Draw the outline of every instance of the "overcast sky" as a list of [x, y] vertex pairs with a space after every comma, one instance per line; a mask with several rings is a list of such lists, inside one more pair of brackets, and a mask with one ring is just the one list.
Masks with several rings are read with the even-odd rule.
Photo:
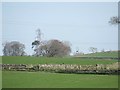
[[[36, 31], [39, 27], [43, 34], [42, 40], [43, 39], [44, 40], [57, 39], [63, 41], [69, 41], [72, 45], [72, 52], [74, 52], [79, 49], [80, 52], [88, 53], [89, 51], [89, 47], [94, 47], [98, 48], [99, 51], [103, 49], [108, 50], [117, 50], [118, 48], [118, 27], [114, 25], [110, 25], [108, 22], [112, 16], [118, 16], [118, 3], [116, 2], [83, 2], [74, 2], [76, 3], [70, 2], [62, 3], [58, 2], [58, 3], [49, 2], [45, 3], [39, 2], [32, 3], [34, 2], [26, 2], [20, 3], [10, 2], [12, 3], [5, 2], [7, 3], [3, 3], [2, 7], [3, 31], [2, 36], [3, 42], [18, 41], [26, 45], [26, 51], [28, 54], [32, 54], [33, 50], [31, 48], [31, 44], [33, 40], [34, 42], [36, 35]], [[0, 52], [1, 55], [3, 53], [1, 52]]]

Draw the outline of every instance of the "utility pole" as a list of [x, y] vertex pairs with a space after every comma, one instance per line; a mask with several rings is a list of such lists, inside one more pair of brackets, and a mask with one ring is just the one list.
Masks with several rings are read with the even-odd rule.
[[36, 31], [36, 35], [35, 40], [32, 44], [33, 46], [31, 47], [35, 49], [34, 50], [36, 54], [36, 56], [39, 56], [41, 53], [40, 47], [42, 44], [42, 38], [43, 32], [42, 34], [40, 29], [37, 29]]
[[40, 55], [41, 54], [41, 50], [39, 50], [41, 45], [42, 45], [42, 38], [43, 32], [42, 34], [40, 29], [37, 29], [36, 31], [37, 35], [36, 40], [39, 41], [39, 45], [36, 46], [37, 50], [37, 54]]
[[37, 29], [36, 32], [37, 35], [36, 40], [40, 42], [41, 43], [42, 34], [40, 29]]

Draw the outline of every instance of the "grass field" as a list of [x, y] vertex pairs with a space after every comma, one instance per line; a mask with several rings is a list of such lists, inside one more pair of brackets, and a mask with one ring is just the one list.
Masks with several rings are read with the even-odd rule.
[[[86, 74], [68, 74], [58, 73], [40, 72], [29, 72], [11, 71], [3, 71], [2, 74], [2, 87], [5, 88], [117, 88], [118, 86], [118, 75], [104, 75]], [[3, 56], [2, 59], [2, 63], [5, 64], [64, 64], [77, 64], [86, 65], [103, 64], [110, 64], [116, 62], [118, 62], [118, 60], [113, 60], [95, 59], [83, 59], [74, 57], [56, 58], [39, 57], [35, 57], [25, 56], [24, 57], [18, 56]], [[117, 52], [113, 52], [109, 53], [105, 52], [107, 53], [100, 53], [84, 55], [85, 56], [89, 56], [95, 57], [93, 56], [108, 57], [117, 57]]]
[[120, 50], [119, 52], [117, 51], [113, 51], [109, 52], [100, 52], [87, 54], [85, 54], [80, 56], [93, 57], [114, 57], [114, 58], [118, 57], [118, 53], [120, 53]]
[[24, 56], [26, 57], [15, 56], [17, 57], [13, 56], [3, 56], [2, 59], [2, 63], [5, 64], [64, 64], [62, 63], [67, 64], [79, 64], [84, 65], [82, 64], [87, 65], [92, 64], [90, 65], [99, 64], [109, 64], [119, 61], [117, 60], [109, 60], [95, 59], [83, 59], [72, 57], [70, 57], [66, 58], [68, 57], [64, 58], [54, 58], [40, 57], [30, 57]]
[[3, 71], [3, 80], [2, 84], [3, 88], [117, 88], [118, 86], [118, 76], [112, 75], [102, 75], [86, 74], [61, 74], [55, 73], [39, 72], [23, 72], [7, 71]]

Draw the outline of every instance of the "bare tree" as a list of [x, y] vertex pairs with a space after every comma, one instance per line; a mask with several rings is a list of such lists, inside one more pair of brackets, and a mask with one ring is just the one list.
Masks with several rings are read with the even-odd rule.
[[3, 45], [4, 49], [3, 47], [3, 52], [4, 56], [21, 56], [26, 55], [25, 50], [24, 52], [25, 46], [26, 45], [19, 43], [21, 42], [15, 41], [11, 41], [13, 42], [7, 42]]
[[37, 29], [36, 31], [37, 37], [36, 35], [36, 40], [32, 42], [32, 47], [35, 53], [34, 55], [36, 56], [40, 56], [42, 51], [41, 50], [41, 46], [43, 42], [41, 38], [42, 34], [40, 29]]
[[120, 18], [116, 16], [112, 17], [111, 16], [109, 23], [112, 23], [110, 24], [115, 25], [120, 24]]
[[42, 35], [41, 31], [40, 30], [39, 28], [36, 32], [37, 32], [37, 36], [35, 41], [33, 42], [32, 43], [32, 47], [34, 51], [35, 51], [34, 56], [49, 56], [47, 57], [61, 56], [69, 55], [71, 51], [70, 44], [70, 43], [66, 41], [62, 42], [63, 41], [55, 40], [43, 41], [41, 37]]
[[101, 52], [105, 52], [104, 48], [103, 50], [102, 48]]
[[93, 47], [90, 47], [89, 50], [90, 52], [95, 53], [97, 52], [97, 48]]
[[62, 57], [70, 54], [71, 50], [70, 45], [67, 43], [62, 42], [58, 40], [49, 40], [46, 44], [41, 46], [42, 53], [44, 56], [53, 57], [55, 56]]

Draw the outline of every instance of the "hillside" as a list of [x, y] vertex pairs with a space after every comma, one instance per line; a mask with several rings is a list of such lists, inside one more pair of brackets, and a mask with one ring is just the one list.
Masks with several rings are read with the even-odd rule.
[[109, 57], [118, 58], [118, 51], [109, 51], [105, 52], [102, 52], [92, 53], [81, 55], [78, 56], [85, 57]]
[[21, 57], [17, 56], [3, 56], [2, 59], [2, 63], [5, 64], [79, 64], [84, 65], [88, 65], [92, 64], [90, 65], [101, 64], [110, 64], [118, 61], [114, 59], [111, 60], [105, 59], [84, 59], [72, 57], [66, 58], [54, 58], [40, 57], [34, 57], [24, 56], [26, 57], [20, 56]]

